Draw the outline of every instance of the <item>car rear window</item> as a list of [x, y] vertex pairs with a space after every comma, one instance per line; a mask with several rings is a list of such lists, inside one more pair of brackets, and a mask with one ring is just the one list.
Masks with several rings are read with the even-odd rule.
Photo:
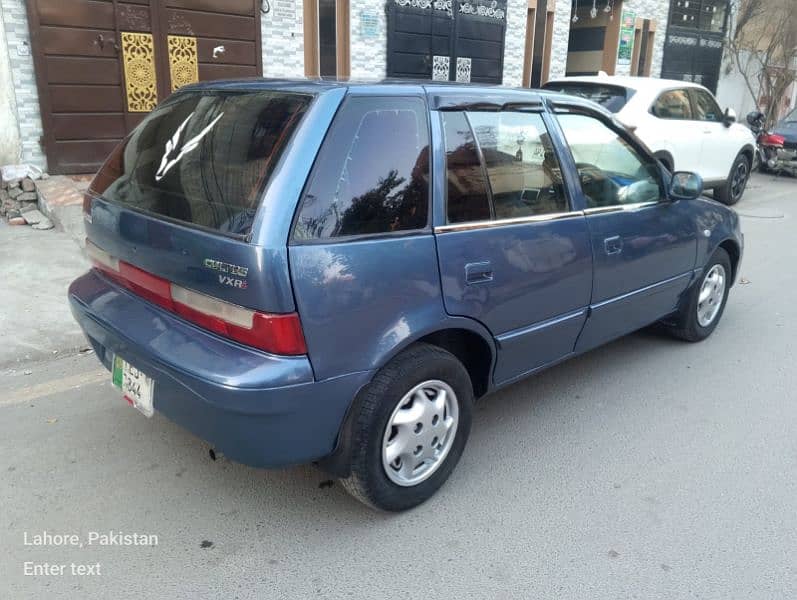
[[233, 235], [245, 236], [250, 231], [263, 185], [267, 182], [286, 143], [302, 118], [311, 99], [310, 95], [270, 91], [252, 93], [208, 91], [181, 95], [154, 109], [113, 152], [93, 181], [89, 191], [107, 200], [163, 217]]
[[601, 105], [612, 113], [617, 113], [623, 108], [633, 95], [634, 91], [624, 87], [597, 83], [573, 82], [549, 82], [544, 87], [544, 89], [581, 97], [597, 103]]

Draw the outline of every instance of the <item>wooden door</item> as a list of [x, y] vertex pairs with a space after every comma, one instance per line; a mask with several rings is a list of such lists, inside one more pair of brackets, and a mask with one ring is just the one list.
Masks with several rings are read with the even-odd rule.
[[218, 79], [253, 77], [262, 73], [259, 7], [259, 3], [252, 0], [161, 0], [159, 19], [162, 25], [163, 33], [159, 41], [162, 55], [167, 59], [163, 66], [167, 74], [168, 94], [187, 83]]
[[254, 76], [262, 73], [258, 0], [28, 0], [28, 14], [44, 134], [42, 141], [51, 173], [88, 173], [96, 171], [113, 148], [161, 100], [182, 85], [196, 81], [224, 78]]

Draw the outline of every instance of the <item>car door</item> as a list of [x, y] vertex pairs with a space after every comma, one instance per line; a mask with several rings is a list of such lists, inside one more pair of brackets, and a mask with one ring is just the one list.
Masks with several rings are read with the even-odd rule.
[[700, 163], [703, 171], [702, 175], [707, 182], [723, 181], [727, 178], [734, 161], [739, 150], [739, 143], [734, 137], [730, 127], [726, 127], [723, 121], [723, 114], [718, 104], [709, 92], [700, 88], [690, 88], [689, 93], [692, 101], [693, 117], [700, 128], [695, 130], [700, 134]]
[[692, 277], [696, 259], [696, 226], [686, 201], [672, 202], [666, 198], [662, 172], [654, 160], [625, 132], [605, 117], [587, 112], [570, 111], [556, 115], [578, 171], [594, 262], [594, 274], [589, 316], [576, 346], [576, 351], [583, 351], [647, 325], [673, 312]]
[[661, 141], [653, 150], [658, 150], [660, 145], [667, 149], [673, 158], [673, 169], [696, 172], [704, 176], [701, 165], [701, 141], [693, 121], [693, 115], [690, 97], [686, 89], [671, 89], [661, 93], [650, 108], [654, 118], [650, 122], [639, 129], [638, 134], [642, 140], [656, 139]]
[[444, 203], [435, 231], [444, 301], [448, 314], [471, 317], [483, 323], [494, 335], [498, 351], [494, 375], [495, 383], [505, 383], [571, 354], [586, 317], [592, 278], [592, 261], [588, 229], [583, 212], [573, 210], [542, 112], [432, 112], [445, 148], [445, 183], [440, 181]]

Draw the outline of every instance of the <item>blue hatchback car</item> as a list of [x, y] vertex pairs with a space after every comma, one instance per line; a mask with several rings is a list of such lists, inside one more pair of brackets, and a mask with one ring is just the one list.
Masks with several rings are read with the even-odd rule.
[[149, 417], [157, 410], [238, 462], [265, 468], [313, 461], [342, 480], [347, 490], [368, 505], [388, 510], [404, 510], [429, 498], [453, 471], [469, 436], [473, 400], [545, 368], [647, 325], [660, 322], [683, 340], [702, 341], [717, 327], [744, 250], [737, 215], [729, 208], [700, 196], [703, 184], [693, 173], [667, 173], [644, 146], [601, 107], [579, 98], [529, 90], [403, 82], [366, 83], [248, 80], [187, 86], [156, 108], [112, 153], [91, 185], [84, 204], [88, 251], [95, 267], [71, 284], [69, 297], [74, 315], [127, 401]]

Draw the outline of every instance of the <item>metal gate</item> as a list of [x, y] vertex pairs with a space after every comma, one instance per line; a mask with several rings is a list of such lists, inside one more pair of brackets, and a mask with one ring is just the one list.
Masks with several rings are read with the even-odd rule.
[[388, 47], [387, 76], [392, 77], [500, 84], [502, 80], [506, 21], [506, 0], [479, 1], [437, 0], [389, 0], [387, 5], [388, 23]]
[[44, 134], [43, 144], [52, 173], [86, 173], [95, 171], [117, 143], [161, 100], [182, 85], [201, 80], [258, 75], [262, 72], [260, 34], [259, 4], [256, 0], [28, 0], [27, 6]]

